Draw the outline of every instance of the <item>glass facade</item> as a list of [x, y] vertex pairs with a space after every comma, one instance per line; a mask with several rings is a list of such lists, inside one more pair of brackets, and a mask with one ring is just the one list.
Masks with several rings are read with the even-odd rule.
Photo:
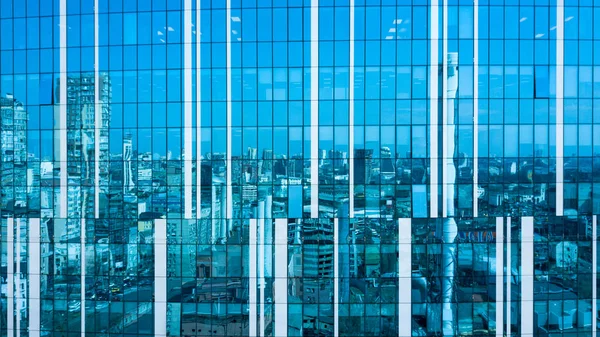
[[0, 337], [153, 336], [498, 336], [595, 336], [600, 319], [597, 303], [597, 217], [600, 211], [600, 27], [600, 1], [589, 0], [0, 0]]

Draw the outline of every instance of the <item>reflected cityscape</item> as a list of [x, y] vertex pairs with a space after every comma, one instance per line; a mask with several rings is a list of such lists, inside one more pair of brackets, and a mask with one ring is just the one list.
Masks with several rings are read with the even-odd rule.
[[1, 336], [272, 336], [588, 336], [597, 334], [600, 318], [597, 305], [597, 217], [600, 212], [600, 117], [596, 102], [600, 81], [595, 53], [600, 7], [590, 1], [552, 3], [524, 1], [334, 1], [76, 0], [26, 1], [0, 1], [0, 270]]

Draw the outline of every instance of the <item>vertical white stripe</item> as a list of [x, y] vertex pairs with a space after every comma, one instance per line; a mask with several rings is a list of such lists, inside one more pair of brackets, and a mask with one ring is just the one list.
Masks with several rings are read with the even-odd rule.
[[522, 226], [521, 243], [522, 247], [521, 252], [521, 278], [522, 282], [521, 287], [521, 335], [529, 336], [533, 336], [534, 329], [533, 322], [533, 299], [534, 261], [534, 232], [533, 217], [522, 217]]
[[274, 222], [272, 208], [273, 202], [272, 195], [268, 195], [265, 199], [265, 223], [264, 236], [265, 272], [264, 277], [269, 278], [273, 278], [273, 244], [274, 234], [273, 230]]
[[201, 164], [202, 152], [201, 117], [201, 54], [201, 33], [200, 29], [201, 23], [201, 0], [196, 0], [196, 57], [196, 218], [200, 219], [202, 214], [201, 193]]
[[100, 85], [101, 87], [99, 72], [100, 65], [99, 52], [99, 33], [98, 0], [94, 0], [94, 62], [94, 85], [95, 95], [94, 99], [95, 103], [94, 112], [95, 116], [94, 131], [94, 178], [94, 209], [95, 219], [100, 217], [100, 167], [100, 145], [102, 121], [102, 106], [100, 94]]
[[564, 181], [564, 151], [563, 114], [564, 105], [563, 101], [564, 87], [564, 6], [564, 0], [557, 0], [556, 15], [557, 26], [556, 33], [556, 195], [556, 216], [562, 216], [564, 212], [563, 179]]
[[399, 329], [398, 333], [400, 337], [410, 337], [412, 333], [412, 231], [410, 218], [398, 219], [398, 252], [399, 256], [398, 263], [399, 267], [398, 272], [398, 295]]
[[592, 315], [591, 319], [592, 325], [592, 336], [596, 336], [597, 326], [597, 289], [597, 216], [593, 214], [592, 221], [592, 276]]
[[60, 0], [59, 8], [60, 20], [60, 30], [59, 45], [60, 58], [59, 62], [60, 82], [59, 129], [60, 140], [59, 144], [60, 148], [59, 154], [60, 162], [60, 183], [59, 212], [61, 220], [67, 218], [67, 184], [68, 180], [67, 173], [67, 48], [67, 21], [66, 10], [67, 0]]
[[442, 217], [448, 217], [448, 191], [449, 185], [448, 168], [447, 166], [451, 163], [449, 159], [450, 153], [448, 153], [449, 147], [447, 142], [452, 141], [447, 138], [455, 136], [449, 134], [449, 132], [454, 129], [449, 127], [448, 122], [448, 62], [449, 64], [448, 55], [448, 10], [447, 1], [443, 1], [442, 36], [442, 60], [443, 64], [442, 71], [442, 135], [443, 139], [442, 144]]
[[185, 0], [184, 3], [184, 89], [184, 206], [184, 218], [188, 219], [192, 218], [192, 161], [192, 100], [192, 11], [192, 0]]
[[311, 58], [311, 122], [311, 166], [310, 170], [311, 174], [311, 218], [318, 218], [319, 216], [319, 127], [319, 0], [311, 0], [311, 34], [310, 38]]
[[275, 257], [274, 255], [275, 262], [274, 298], [275, 306], [275, 320], [274, 337], [284, 337], [288, 335], [288, 308], [287, 298], [288, 276], [287, 266], [288, 262], [288, 226], [287, 219], [275, 219]]
[[478, 217], [478, 140], [478, 129], [479, 125], [478, 116], [478, 98], [479, 94], [478, 89], [478, 71], [479, 59], [478, 50], [479, 46], [478, 39], [478, 23], [479, 19], [478, 10], [478, 4], [479, 0], [474, 0], [474, 39], [473, 50], [474, 54], [473, 61], [474, 59], [473, 80], [473, 217]]
[[16, 270], [15, 291], [16, 307], [15, 316], [16, 326], [15, 328], [17, 337], [21, 337], [21, 326], [20, 328], [21, 318], [22, 304], [23, 300], [21, 292], [21, 248], [22, 239], [21, 234], [22, 218], [17, 218], [15, 226], [16, 231], [15, 250], [16, 255], [15, 260]]
[[349, 140], [348, 161], [349, 173], [348, 177], [349, 181], [349, 218], [354, 218], [354, 94], [355, 77], [354, 64], [354, 56], [355, 50], [354, 39], [355, 21], [354, 0], [350, 0], [350, 16], [349, 39]]
[[249, 307], [249, 337], [257, 337], [257, 310], [256, 306], [257, 302], [257, 268], [256, 264], [257, 260], [257, 219], [249, 219], [249, 295], [249, 299], [248, 303]]
[[156, 337], [166, 337], [167, 315], [167, 238], [166, 219], [157, 219], [154, 221], [155, 239], [154, 245], [155, 253], [155, 286], [154, 293], [155, 297], [154, 326], [154, 333]]
[[496, 336], [503, 337], [504, 335], [504, 310], [504, 239], [504, 217], [496, 217], [496, 293]]
[[438, 103], [439, 99], [438, 94], [438, 60], [439, 20], [439, 13], [438, 0], [431, 0], [431, 27], [430, 46], [431, 52], [430, 59], [429, 82], [430, 86], [429, 90], [430, 100], [430, 173], [430, 217], [434, 218], [438, 218], [438, 126]]
[[226, 25], [227, 29], [226, 51], [227, 83], [227, 125], [226, 156], [227, 160], [226, 175], [226, 206], [227, 236], [231, 229], [233, 213], [232, 184], [232, 163], [231, 159], [232, 155], [231, 151], [232, 145], [232, 105], [231, 98], [232, 100], [231, 71], [231, 37], [232, 33], [231, 28], [231, 0], [227, 0], [226, 9], [226, 17], [227, 21]]
[[507, 217], [506, 220], [506, 316], [506, 336], [511, 336], [511, 322], [512, 318], [511, 311], [513, 306], [512, 303], [512, 291], [511, 287], [512, 283], [512, 258], [511, 225], [511, 217]]
[[14, 218], [8, 218], [7, 221], [7, 333], [8, 337], [14, 337], [14, 263], [15, 265], [14, 257]]
[[86, 251], [85, 247], [86, 239], [86, 219], [82, 217], [81, 222], [80, 233], [80, 266], [81, 270], [80, 287], [81, 305], [81, 337], [85, 337], [86, 332], [85, 309], [86, 309], [85, 304], [86, 300], [85, 296], [86, 290], [85, 284], [86, 286]]
[[29, 305], [28, 309], [29, 317], [29, 337], [40, 337], [40, 276], [41, 272], [40, 255], [40, 218], [31, 218], [29, 221], [29, 230], [28, 261], [29, 269], [28, 273], [29, 287]]
[[259, 201], [258, 204], [258, 257], [259, 296], [259, 327], [258, 336], [260, 337], [264, 336], [265, 326], [265, 256], [265, 237], [264, 239], [265, 231], [265, 201]]
[[333, 247], [334, 249], [334, 297], [333, 301], [334, 313], [334, 337], [339, 337], [339, 281], [339, 262], [340, 264], [339, 255], [339, 222], [337, 216], [334, 220], [334, 231], [333, 235], [334, 243]]

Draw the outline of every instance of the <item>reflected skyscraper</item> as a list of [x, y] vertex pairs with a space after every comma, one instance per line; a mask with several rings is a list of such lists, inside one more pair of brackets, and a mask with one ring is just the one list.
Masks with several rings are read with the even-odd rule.
[[0, 200], [0, 209], [5, 212], [10, 213], [23, 213], [27, 206], [27, 161], [28, 157], [27, 146], [27, 139], [28, 115], [24, 104], [16, 99], [13, 94], [6, 94], [5, 97], [0, 97], [0, 173], [0, 183], [2, 184]]

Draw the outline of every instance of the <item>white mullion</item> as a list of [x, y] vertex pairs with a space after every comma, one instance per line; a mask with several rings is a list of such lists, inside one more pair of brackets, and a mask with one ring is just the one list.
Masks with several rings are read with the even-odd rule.
[[14, 218], [8, 218], [7, 221], [7, 337], [14, 337]]
[[29, 297], [29, 305], [28, 309], [29, 317], [29, 337], [40, 337], [40, 276], [41, 272], [40, 261], [40, 218], [30, 218], [29, 223], [28, 263]]
[[287, 219], [275, 219], [275, 257], [274, 255], [275, 262], [274, 296], [275, 310], [275, 318], [274, 337], [283, 337], [288, 335], [288, 307], [287, 298], [288, 276], [287, 266], [288, 260], [288, 226]]
[[500, 337], [504, 336], [504, 285], [504, 217], [496, 217], [496, 273], [495, 277], [496, 281], [496, 336]]
[[94, 178], [94, 212], [95, 218], [100, 218], [100, 171], [100, 144], [102, 121], [102, 106], [100, 96], [100, 82], [99, 69], [100, 65], [99, 52], [99, 29], [98, 0], [94, 0], [94, 62], [94, 85], [95, 95], [94, 100], [95, 104], [94, 111], [95, 116], [94, 131]]
[[201, 26], [201, 0], [196, 0], [196, 47], [196, 122], [196, 218], [200, 219], [202, 214], [201, 193], [201, 162], [202, 153], [201, 114], [201, 34], [200, 28]]
[[592, 274], [592, 315], [591, 319], [592, 323], [592, 336], [596, 336], [597, 326], [596, 320], [597, 314], [597, 216], [593, 214], [592, 219]]
[[184, 67], [184, 206], [184, 219], [192, 219], [192, 161], [193, 163], [192, 154], [192, 95], [192, 0], [185, 0], [184, 3]]
[[533, 317], [534, 299], [533, 294], [534, 290], [533, 286], [534, 272], [534, 232], [533, 217], [523, 217], [521, 221], [521, 307], [521, 330], [521, 335], [529, 336], [533, 336], [534, 329], [533, 322]]
[[350, 16], [349, 39], [349, 137], [348, 164], [349, 170], [348, 174], [349, 188], [349, 217], [354, 218], [354, 95], [355, 97], [354, 88], [355, 82], [354, 59], [355, 48], [354, 41], [355, 17], [354, 4], [354, 0], [350, 0]]
[[438, 44], [439, 36], [439, 9], [438, 0], [431, 0], [430, 47], [431, 51], [430, 58], [429, 88], [430, 102], [430, 118], [429, 122], [430, 130], [430, 180], [430, 218], [438, 218], [438, 156], [438, 104], [439, 100], [438, 93], [438, 62], [439, 58], [438, 54], [439, 50]]
[[258, 336], [260, 337], [264, 336], [265, 326], [265, 252], [265, 201], [258, 201], [258, 245], [257, 249], [258, 253], [258, 273], [259, 283], [258, 281], [259, 289], [259, 325]]
[[[354, 218], [355, 210], [355, 202], [354, 185], [355, 169], [354, 165], [355, 161], [355, 151], [354, 147], [355, 137], [354, 121], [355, 111], [354, 101], [355, 95], [355, 19], [355, 0], [350, 0], [349, 50], [349, 139], [348, 164], [349, 170], [348, 174], [349, 188], [349, 210], [348, 215], [350, 219]], [[352, 245], [356, 254], [356, 245]]]
[[81, 319], [80, 323], [81, 329], [81, 337], [85, 337], [86, 331], [85, 310], [85, 306], [86, 280], [86, 252], [85, 248], [86, 236], [86, 219], [81, 217], [80, 238], [80, 262], [81, 274], [80, 281], [80, 293]]
[[154, 271], [155, 275], [154, 291], [155, 297], [154, 306], [155, 304], [154, 319], [154, 333], [155, 337], [166, 337], [167, 333], [166, 329], [167, 323], [167, 240], [166, 219], [155, 219], [154, 224], [154, 232], [155, 267]]
[[231, 151], [232, 145], [232, 87], [231, 82], [232, 78], [231, 65], [231, 37], [232, 33], [231, 28], [231, 0], [227, 0], [226, 3], [227, 36], [226, 41], [226, 64], [227, 78], [226, 83], [227, 97], [226, 95], [227, 103], [226, 115], [227, 125], [226, 132], [227, 136], [226, 145], [226, 156], [227, 160], [226, 175], [226, 215], [227, 229], [226, 233], [232, 229], [231, 227], [233, 214], [232, 179], [232, 163], [231, 159], [232, 155]]
[[319, 0], [311, 0], [311, 34], [310, 38], [311, 58], [311, 112], [311, 163], [310, 167], [311, 177], [311, 218], [318, 218], [319, 216], [319, 127]]
[[512, 226], [511, 221], [511, 217], [506, 217], [506, 282], [506, 331], [505, 336], [511, 336], [511, 323], [512, 317], [511, 313], [512, 307], [512, 291], [511, 287], [512, 281], [512, 252], [511, 229]]
[[257, 337], [257, 264], [257, 219], [249, 219], [249, 269], [249, 299], [248, 303], [249, 307], [249, 337]]
[[339, 222], [337, 217], [332, 220], [334, 220], [334, 231], [333, 235], [334, 243], [333, 247], [334, 249], [334, 296], [333, 303], [334, 311], [333, 309], [334, 317], [334, 337], [339, 337]]
[[398, 263], [399, 267], [398, 272], [398, 311], [399, 315], [398, 332], [398, 337], [410, 337], [412, 334], [412, 231], [410, 218], [398, 219], [398, 248], [399, 258]]
[[474, 54], [473, 58], [474, 62], [473, 75], [473, 217], [478, 217], [478, 140], [479, 142], [478, 133], [479, 124], [478, 117], [478, 98], [479, 94], [478, 87], [478, 75], [479, 57], [478, 50], [479, 46], [478, 35], [479, 24], [478, 5], [479, 0], [474, 0], [474, 39], [473, 50]]
[[59, 145], [60, 149], [59, 153], [60, 179], [59, 214], [61, 219], [66, 219], [68, 207], [67, 188], [68, 181], [67, 170], [67, 162], [68, 158], [67, 153], [67, 69], [67, 11], [66, 13], [67, 0], [60, 0], [59, 9], [59, 29], [60, 33], [59, 40], [59, 50], [60, 56], [59, 60], [60, 82], [59, 94], [60, 98], [59, 113]]
[[563, 188], [564, 174], [564, 128], [563, 124], [564, 120], [564, 104], [563, 100], [564, 90], [564, 6], [564, 0], [557, 0], [556, 11], [556, 88], [556, 195], [556, 215], [561, 217], [564, 213], [564, 192]]
[[15, 259], [16, 271], [15, 294], [16, 304], [15, 317], [16, 325], [15, 329], [17, 337], [21, 337], [21, 329], [20, 325], [21, 321], [22, 300], [21, 291], [21, 244], [22, 240], [21, 235], [21, 223], [23, 219], [18, 217], [14, 223], [16, 232], [15, 249], [16, 256]]
[[443, 139], [442, 144], [442, 217], [448, 217], [448, 190], [449, 186], [448, 167], [447, 167], [450, 163], [448, 149], [448, 137], [454, 137], [454, 135], [449, 135], [450, 128], [448, 124], [448, 92], [448, 28], [448, 10], [447, 1], [443, 1], [442, 48], [442, 128], [442, 135]]

